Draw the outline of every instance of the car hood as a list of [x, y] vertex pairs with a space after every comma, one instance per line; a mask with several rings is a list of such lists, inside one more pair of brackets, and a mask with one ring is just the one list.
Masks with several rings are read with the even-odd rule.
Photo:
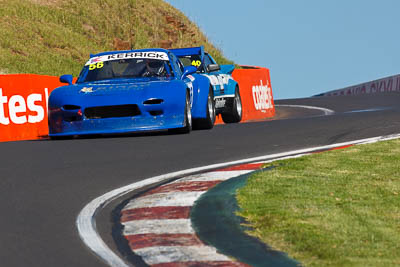
[[162, 79], [145, 80], [141, 80], [135, 81], [124, 79], [124, 80], [96, 82], [83, 83], [60, 87], [55, 90], [51, 93], [60, 96], [76, 96], [80, 95], [85, 96], [95, 96], [118, 95], [131, 94], [136, 91], [138, 94], [142, 91], [155, 90], [167, 90], [171, 87], [173, 87], [176, 81], [174, 80], [168, 79], [160, 80]]
[[60, 87], [52, 91], [49, 98], [49, 108], [56, 108], [65, 105], [90, 106], [105, 105], [113, 104], [118, 105], [129, 103], [144, 103], [142, 102], [153, 98], [168, 99], [176, 98], [180, 93], [177, 92], [185, 92], [181, 89], [186, 89], [186, 85], [180, 80], [172, 79], [141, 81], [131, 81], [114, 81], [110, 82], [106, 81], [101, 83], [83, 83]]

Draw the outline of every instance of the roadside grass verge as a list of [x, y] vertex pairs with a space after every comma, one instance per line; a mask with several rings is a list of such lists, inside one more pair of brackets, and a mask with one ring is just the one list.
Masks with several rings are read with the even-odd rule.
[[343, 150], [331, 151], [298, 158], [279, 161], [272, 163], [274, 167], [270, 170], [257, 173], [249, 179], [246, 186], [237, 191], [237, 198], [241, 210], [239, 215], [245, 218], [253, 230], [248, 233], [255, 236], [275, 249], [286, 252], [305, 266], [400, 266], [400, 139], [372, 144], [355, 146]]
[[[211, 53], [220, 64], [232, 64], [222, 54], [222, 52], [210, 43], [200, 29], [183, 14], [162, 0], [100, 0], [96, 1], [86, 0], [0, 0], [0, 68], [3, 73], [27, 73], [53, 75], [59, 75], [68, 73], [77, 76], [90, 54], [106, 51], [161, 47], [165, 48], [178, 47], [186, 47], [204, 45], [207, 51]], [[125, 45], [116, 45], [121, 42]]]

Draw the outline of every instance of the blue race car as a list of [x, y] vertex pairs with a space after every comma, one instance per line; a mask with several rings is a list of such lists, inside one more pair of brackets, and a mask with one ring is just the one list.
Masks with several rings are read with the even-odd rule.
[[232, 73], [234, 69], [234, 65], [218, 65], [214, 59], [208, 53], [204, 52], [204, 46], [199, 47], [176, 49], [170, 49], [181, 61], [186, 66], [195, 66], [197, 69], [196, 73], [194, 77], [202, 76], [207, 78], [212, 86], [213, 90], [217, 114], [221, 114], [222, 118], [225, 123], [236, 123], [241, 121], [242, 117], [242, 105], [238, 83], [232, 78]]
[[54, 90], [49, 97], [49, 137], [54, 138], [68, 136], [92, 134], [107, 134], [142, 131], [148, 131], [169, 129], [174, 132], [187, 133], [191, 131], [194, 122], [197, 128], [208, 129], [213, 127], [215, 120], [215, 105], [212, 87], [208, 78], [193, 76], [197, 69], [193, 66], [184, 67], [178, 58], [170, 51], [163, 49], [145, 49], [141, 50], [121, 51], [106, 52], [92, 55], [83, 68], [75, 84], [72, 75], [62, 75], [59, 80], [70, 85], [60, 87]]

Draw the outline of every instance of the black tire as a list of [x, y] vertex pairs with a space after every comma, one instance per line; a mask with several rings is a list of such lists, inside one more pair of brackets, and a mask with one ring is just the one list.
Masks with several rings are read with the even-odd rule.
[[192, 121], [192, 117], [190, 101], [190, 97], [188, 91], [186, 94], [185, 114], [184, 120], [184, 124], [185, 126], [181, 128], [171, 129], [168, 131], [174, 134], [183, 134], [190, 133], [190, 132], [192, 129], [192, 125], [193, 125]]
[[236, 86], [234, 98], [230, 99], [228, 103], [228, 106], [227, 111], [222, 113], [221, 115], [224, 122], [225, 123], [237, 123], [241, 121], [242, 119], [242, 105], [239, 88], [240, 87]]
[[204, 119], [197, 119], [194, 124], [195, 129], [212, 129], [215, 123], [216, 117], [216, 113], [214, 95], [212, 87], [209, 89], [209, 93], [207, 98], [206, 109], [206, 118]]

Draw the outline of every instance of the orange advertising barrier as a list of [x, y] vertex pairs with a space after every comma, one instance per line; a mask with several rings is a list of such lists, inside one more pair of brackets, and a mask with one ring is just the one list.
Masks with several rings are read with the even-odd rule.
[[[242, 66], [242, 69], [235, 69], [232, 75], [234, 79], [238, 82], [241, 96], [243, 114], [242, 117], [242, 122], [261, 120], [273, 117], [275, 114], [275, 108], [273, 98], [269, 69], [265, 68], [257, 67]], [[216, 123], [223, 123], [220, 115], [218, 117]]]
[[[48, 133], [48, 122], [47, 118], [48, 102], [48, 97], [54, 89], [65, 84], [59, 83], [59, 77], [29, 74], [13, 74], [11, 75], [0, 75], [0, 141], [32, 140], [47, 137]], [[243, 69], [238, 69], [233, 72], [233, 77], [239, 84], [243, 110], [242, 122], [266, 119], [274, 116], [275, 112], [269, 70], [265, 68], [251, 67], [243, 67]], [[223, 123], [219, 115], [217, 119], [217, 123]]]
[[0, 141], [5, 141], [28, 140], [37, 139], [48, 135], [47, 105], [48, 97], [53, 89], [62, 85], [59, 81], [59, 77], [28, 74], [14, 74], [10, 75], [0, 75]]

